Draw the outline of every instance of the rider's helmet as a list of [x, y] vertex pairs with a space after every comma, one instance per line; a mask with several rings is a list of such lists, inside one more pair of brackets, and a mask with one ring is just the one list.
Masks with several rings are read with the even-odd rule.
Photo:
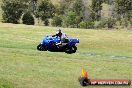
[[56, 32], [56, 34], [57, 34], [61, 33], [61, 29], [59, 27]]

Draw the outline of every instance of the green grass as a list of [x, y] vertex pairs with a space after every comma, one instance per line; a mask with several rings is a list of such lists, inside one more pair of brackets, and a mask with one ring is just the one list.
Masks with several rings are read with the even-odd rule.
[[14, 84], [11, 83], [5, 80], [1, 79], [0, 80], [0, 88], [14, 88]]
[[[56, 29], [56, 28], [51, 27], [35, 26], [15, 25], [11, 24], [0, 24], [0, 88], [11, 88], [15, 87], [16, 88], [81, 88], [81, 87], [78, 81], [78, 78], [81, 74], [81, 68], [84, 67], [88, 72], [91, 79], [132, 79], [132, 31], [128, 31], [122, 30], [119, 31], [115, 30], [91, 30], [69, 29], [64, 29], [63, 27], [63, 30], [69, 37], [78, 38], [80, 39], [80, 43], [78, 45], [78, 51], [74, 54], [69, 55], [61, 52], [55, 53], [57, 52], [41, 52], [36, 50], [36, 47], [44, 37], [48, 34], [54, 34]], [[117, 87], [118, 86], [113, 87], [109, 86], [107, 87], [103, 86], [97, 88], [130, 88], [129, 86]], [[111, 56], [121, 56], [130, 57], [128, 58], [123, 58], [125, 59], [118, 57], [114, 58]], [[97, 56], [85, 56], [88, 54], [97, 54]], [[94, 87], [88, 87], [91, 88], [96, 88]], [[5, 87], [2, 86], [5, 85]], [[7, 80], [5, 81], [2, 80]]]

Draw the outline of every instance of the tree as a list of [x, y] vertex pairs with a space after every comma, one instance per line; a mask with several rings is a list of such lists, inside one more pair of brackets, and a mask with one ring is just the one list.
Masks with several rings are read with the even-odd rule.
[[76, 15], [84, 17], [83, 16], [84, 8], [82, 0], [75, 0], [75, 2], [73, 4], [73, 11], [74, 11]]
[[49, 22], [48, 21], [49, 18], [53, 18], [53, 17], [55, 13], [55, 8], [53, 4], [48, 0], [43, 0], [39, 6], [38, 7], [38, 13], [39, 17], [43, 20], [45, 25], [47, 26]]
[[2, 16], [3, 18], [3, 22], [10, 23], [20, 23], [18, 21], [20, 18], [23, 12], [24, 8], [25, 8], [28, 6], [19, 0], [3, 0], [3, 3], [1, 7], [2, 7], [3, 12]]
[[67, 14], [67, 16], [65, 18], [63, 23], [68, 27], [75, 27], [76, 21], [76, 16], [75, 12], [71, 11], [70, 10]]
[[71, 1], [73, 0], [60, 0], [59, 3], [60, 4], [56, 6], [56, 14], [59, 15], [64, 15], [65, 14], [67, 9], [69, 9], [70, 6], [71, 8]]
[[73, 11], [74, 11], [76, 16], [75, 21], [76, 26], [78, 29], [79, 26], [79, 24], [82, 20], [83, 22], [84, 17], [84, 13], [83, 15], [84, 11], [84, 6], [82, 0], [75, 0], [73, 4]]
[[92, 11], [91, 12], [90, 16], [92, 20], [98, 20], [96, 21], [100, 20], [101, 14], [102, 6], [101, 6], [103, 2], [103, 0], [92, 0], [92, 5], [90, 6]]
[[132, 0], [115, 0], [114, 5], [115, 5], [115, 9], [114, 10], [116, 14], [115, 15], [115, 16], [120, 23], [120, 25], [127, 27], [130, 22], [131, 22], [132, 16]]
[[117, 14], [120, 18], [127, 18], [128, 20], [131, 19], [132, 15], [131, 17], [132, 11], [132, 0], [115, 0], [115, 10]]

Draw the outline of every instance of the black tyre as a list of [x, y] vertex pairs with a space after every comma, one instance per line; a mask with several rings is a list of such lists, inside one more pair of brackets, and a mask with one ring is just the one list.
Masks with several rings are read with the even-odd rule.
[[37, 50], [41, 51], [41, 45], [40, 43], [37, 47]]
[[45, 47], [41, 44], [40, 43], [37, 47], [37, 50], [42, 51], [47, 51], [47, 48]]
[[77, 47], [75, 46], [72, 47], [72, 52], [75, 53], [77, 49]]
[[77, 49], [77, 47], [75, 46], [71, 46], [73, 47], [66, 47], [65, 52], [65, 53], [70, 54], [75, 53]]

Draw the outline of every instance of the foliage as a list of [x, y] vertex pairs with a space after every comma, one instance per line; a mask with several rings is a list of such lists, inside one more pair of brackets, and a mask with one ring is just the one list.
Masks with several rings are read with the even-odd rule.
[[[87, 3], [85, 3], [89, 1], [85, 0], [58, 0], [58, 4], [55, 4], [52, 2], [53, 0], [13, 0], [3, 0], [2, 8], [3, 12], [2, 17], [3, 15], [3, 22], [10, 23], [19, 23], [19, 20], [22, 14], [25, 13], [30, 12], [30, 13], [35, 15], [36, 18], [41, 19], [46, 26], [49, 25], [49, 19], [53, 20], [52, 21], [52, 25], [55, 26], [73, 27], [80, 28], [78, 27], [85, 28], [94, 28], [94, 22], [95, 24], [97, 20], [99, 24], [95, 25], [95, 27], [101, 27], [99, 28], [105, 27], [112, 28], [115, 24], [115, 20], [112, 19], [115, 19], [122, 24], [121, 25], [126, 27], [132, 23], [131, 19], [132, 17], [132, 0], [91, 0], [91, 6], [88, 2], [88, 9], [86, 6]], [[112, 14], [111, 16], [106, 19], [101, 19], [102, 7], [102, 3], [106, 3], [110, 5], [110, 10]], [[35, 4], [37, 7], [34, 12], [32, 9], [34, 8], [30, 5], [34, 4], [30, 1], [33, 1], [37, 3]], [[31, 17], [32, 21], [34, 20]], [[86, 15], [87, 13], [87, 17], [85, 17]], [[33, 25], [34, 23], [33, 21], [33, 23], [31, 22]], [[28, 21], [29, 20], [25, 21], [28, 22]], [[31, 16], [30, 14], [30, 16], [29, 19]], [[30, 24], [30, 22], [28, 23]], [[87, 10], [89, 11], [86, 11]]]
[[116, 22], [116, 20], [111, 18], [108, 18], [106, 24], [107, 22], [107, 27], [109, 28], [113, 28]]
[[113, 4], [114, 0], [102, 0], [103, 2], [111, 5]]
[[90, 29], [94, 28], [94, 22], [90, 21], [85, 21], [87, 22], [82, 21], [82, 23], [81, 21], [79, 25], [80, 27], [81, 28]]
[[30, 12], [28, 12], [24, 14], [22, 20], [24, 25], [25, 24], [30, 25], [34, 25], [35, 24], [34, 19], [34, 18]]
[[53, 17], [52, 24], [54, 26], [61, 26], [62, 24], [62, 20], [61, 16], [57, 15]]
[[105, 27], [109, 28], [113, 28], [116, 22], [116, 20], [111, 18], [106, 18], [108, 19], [104, 19], [98, 22], [100, 23], [95, 27], [100, 28], [105, 28]]
[[115, 10], [118, 16], [120, 16], [120, 18], [126, 18], [130, 19], [132, 16], [131, 17], [132, 11], [132, 0], [115, 0]]
[[82, 20], [83, 22], [84, 16], [84, 6], [82, 0], [75, 0], [73, 4], [73, 8], [72, 6], [73, 12], [75, 12], [76, 16], [75, 20], [75, 24], [78, 29], [79, 25], [79, 24]]
[[96, 24], [92, 21], [88, 21], [87, 24], [86, 24], [88, 29], [90, 29], [94, 28], [94, 24]]
[[103, 20], [99, 21], [98, 25], [96, 25], [96, 28], [105, 28], [106, 26], [106, 20]]
[[59, 5], [57, 5], [55, 6], [56, 10], [56, 14], [59, 15], [63, 15], [67, 13], [65, 12], [69, 9], [71, 1], [69, 0], [70, 1], [64, 0], [60, 0]]
[[76, 16], [75, 20], [75, 24], [77, 28], [79, 28], [79, 24], [82, 20], [83, 18], [80, 16]]
[[75, 0], [72, 2], [72, 6], [71, 4], [68, 4], [68, 2], [64, 0], [60, 1], [63, 2], [60, 6], [61, 7], [57, 7], [57, 14], [61, 14], [63, 17], [64, 18], [63, 22], [63, 26], [70, 27], [75, 27], [79, 28], [79, 24], [82, 20], [83, 21], [84, 16], [83, 15], [84, 9], [82, 0]]
[[84, 9], [82, 0], [75, 0], [74, 4], [73, 2], [73, 7], [72, 8], [76, 15], [83, 17], [83, 15]]
[[38, 13], [39, 17], [43, 20], [45, 25], [47, 26], [48, 24], [48, 20], [49, 18], [53, 18], [53, 17], [55, 13], [55, 8], [53, 4], [49, 1], [47, 0], [43, 0], [39, 6], [38, 7]]
[[97, 21], [100, 20], [101, 14], [102, 6], [101, 6], [103, 2], [103, 0], [92, 0], [92, 3], [90, 7], [92, 11], [91, 10], [90, 18], [95, 21], [96, 19]]
[[20, 18], [24, 9], [25, 7], [26, 9], [26, 5], [20, 1], [19, 0], [15, 1], [17, 0], [3, 0], [3, 3], [1, 7], [2, 7], [3, 12], [2, 17], [3, 15], [3, 22], [10, 23], [20, 23], [18, 21]]
[[75, 27], [76, 20], [76, 16], [75, 12], [71, 11], [70, 10], [64, 20], [64, 24], [68, 27]]
[[82, 23], [81, 21], [79, 25], [80, 27], [81, 28], [87, 29], [85, 28], [87, 28], [86, 23], [87, 22], [82, 21]]
[[131, 23], [129, 22], [132, 22], [127, 19], [128, 18], [123, 18], [119, 21], [120, 23], [120, 25], [126, 27], [130, 24], [131, 25]]

